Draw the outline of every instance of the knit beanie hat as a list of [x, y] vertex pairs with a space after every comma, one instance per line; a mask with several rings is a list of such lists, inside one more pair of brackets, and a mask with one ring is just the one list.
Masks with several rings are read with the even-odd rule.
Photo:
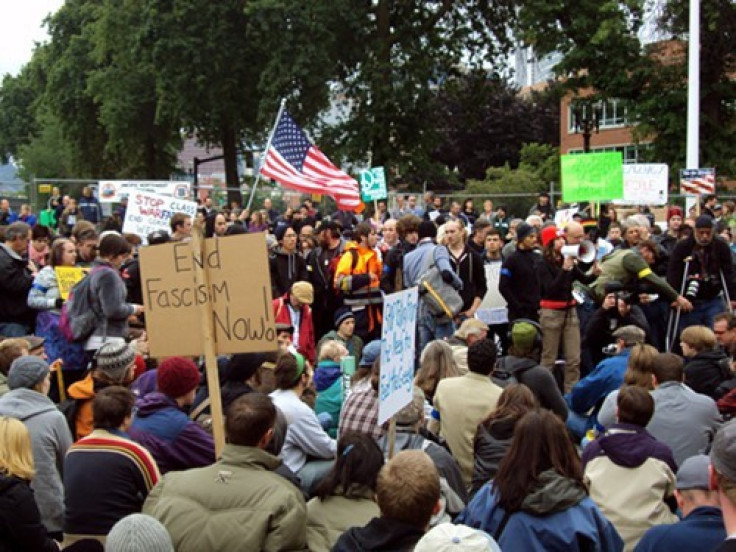
[[32, 389], [36, 385], [42, 381], [50, 371], [48, 364], [42, 358], [34, 356], [22, 356], [15, 359], [12, 363], [9, 370], [7, 380], [7, 384], [10, 390], [22, 388]]
[[112, 341], [102, 345], [95, 356], [96, 368], [106, 374], [112, 380], [117, 383], [123, 383], [130, 366], [135, 360], [135, 351], [133, 347], [123, 341]]
[[554, 241], [558, 237], [562, 235], [560, 230], [554, 225], [550, 225], [543, 228], [541, 232], [541, 240], [543, 247], [546, 247], [550, 242]]
[[232, 355], [227, 365], [225, 377], [226, 381], [243, 382], [251, 378], [266, 360], [266, 356], [261, 353], [244, 353]]
[[106, 538], [105, 552], [174, 552], [174, 548], [169, 534], [164, 526], [156, 519], [145, 514], [135, 513], [120, 519], [112, 528]]
[[525, 222], [522, 222], [517, 226], [516, 231], [516, 238], [518, 243], [521, 243], [529, 235], [536, 231], [535, 227]]
[[354, 319], [355, 317], [354, 313], [348, 307], [342, 306], [337, 309], [334, 316], [334, 325], [337, 330], [343, 322], [348, 319]]
[[701, 229], [714, 228], [714, 222], [713, 218], [707, 215], [701, 215], [696, 218], [695, 225], [695, 229]]
[[527, 322], [520, 322], [513, 325], [512, 333], [511, 337], [513, 346], [520, 351], [530, 351], [534, 348], [535, 340], [537, 337], [538, 330], [531, 324]]
[[682, 210], [680, 207], [676, 206], [671, 206], [667, 208], [666, 219], [668, 221], [674, 216], [678, 216], [682, 218], [683, 214]]
[[199, 386], [201, 377], [197, 366], [189, 359], [182, 357], [171, 357], [164, 360], [160, 365], [157, 371], [157, 385], [160, 392], [170, 397], [175, 398], [185, 395]]

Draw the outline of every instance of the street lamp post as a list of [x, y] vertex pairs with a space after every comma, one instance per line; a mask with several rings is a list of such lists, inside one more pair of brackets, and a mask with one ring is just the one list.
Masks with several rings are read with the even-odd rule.
[[572, 108], [573, 124], [575, 132], [581, 132], [583, 139], [583, 147], [584, 153], [589, 153], [590, 149], [590, 141], [593, 131], [598, 134], [602, 117], [602, 106], [600, 101], [593, 102], [587, 101], [576, 101]]

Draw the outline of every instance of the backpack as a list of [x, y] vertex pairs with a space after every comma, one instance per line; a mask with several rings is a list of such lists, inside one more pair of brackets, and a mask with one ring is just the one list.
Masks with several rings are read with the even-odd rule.
[[92, 269], [89, 274], [73, 286], [66, 302], [62, 305], [59, 323], [59, 329], [61, 333], [68, 341], [73, 343], [85, 341], [93, 332], [97, 324], [98, 319], [103, 317], [98, 315], [92, 305], [92, 275], [104, 269], [110, 269], [104, 266], [97, 266]]
[[445, 316], [452, 320], [462, 310], [463, 300], [459, 293], [452, 285], [445, 282], [439, 269], [436, 265], [436, 251], [438, 246], [435, 247], [431, 254], [425, 256], [424, 265], [418, 283], [420, 293], [420, 297], [432, 314], [437, 317]]
[[70, 430], [73, 440], [77, 441], [76, 428], [76, 423], [79, 404], [77, 399], [67, 398], [58, 405], [58, 409], [64, 417]]
[[520, 359], [526, 362], [519, 367], [511, 371], [507, 365], [508, 357], [502, 357], [497, 362], [491, 374], [492, 380], [495, 384], [502, 388], [508, 387], [510, 384], [521, 383], [520, 380], [521, 375], [528, 370], [538, 365], [536, 362], [530, 359]]

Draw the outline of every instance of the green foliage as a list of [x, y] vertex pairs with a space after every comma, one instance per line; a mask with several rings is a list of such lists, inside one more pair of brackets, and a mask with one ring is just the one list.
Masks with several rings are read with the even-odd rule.
[[[505, 197], [497, 198], [494, 202], [496, 206], [503, 205], [507, 207], [508, 212], [514, 216], [525, 218], [529, 208], [536, 200], [532, 195], [549, 189], [549, 182], [559, 182], [559, 154], [557, 148], [542, 144], [524, 144], [521, 153], [521, 162], [518, 168], [513, 169], [507, 164], [501, 167], [491, 167], [487, 169], [485, 178], [481, 180], [469, 180], [465, 189], [463, 195], [477, 194], [487, 196], [493, 196], [497, 194], [520, 194], [516, 197]], [[481, 203], [476, 200], [476, 204]]]
[[39, 133], [33, 136], [29, 142], [19, 147], [18, 156], [22, 161], [19, 170], [19, 177], [24, 180], [29, 181], [34, 177], [39, 178], [74, 178], [79, 176], [73, 168], [71, 145], [63, 136], [59, 122], [49, 115], [40, 118], [39, 125], [41, 129]]

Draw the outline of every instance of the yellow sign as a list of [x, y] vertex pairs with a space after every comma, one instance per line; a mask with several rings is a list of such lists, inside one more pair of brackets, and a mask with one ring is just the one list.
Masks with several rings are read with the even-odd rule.
[[51, 193], [52, 187], [50, 184], [40, 184], [39, 183], [38, 188], [39, 193]]
[[55, 270], [61, 298], [67, 300], [72, 287], [84, 277], [87, 271], [80, 267], [76, 267], [56, 266]]

